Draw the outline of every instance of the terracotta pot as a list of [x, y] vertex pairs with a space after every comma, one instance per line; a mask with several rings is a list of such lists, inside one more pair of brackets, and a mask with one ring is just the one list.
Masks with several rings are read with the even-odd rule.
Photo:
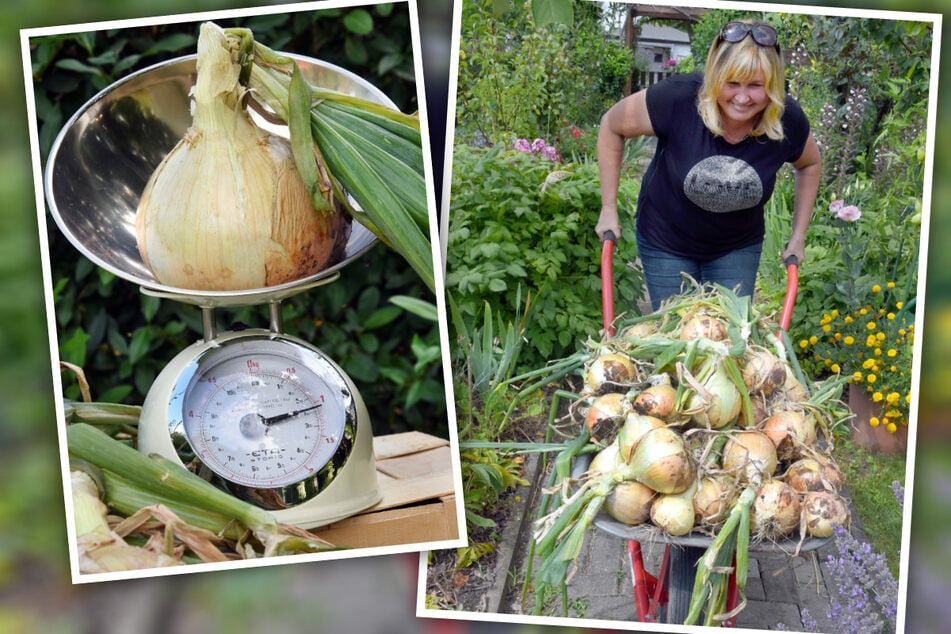
[[870, 418], [874, 416], [884, 421], [881, 406], [873, 401], [868, 393], [862, 389], [850, 387], [848, 398], [848, 405], [854, 416], [850, 421], [852, 433], [850, 438], [859, 446], [878, 452], [892, 454], [906, 453], [907, 447], [908, 430], [907, 426], [899, 426], [895, 433], [889, 433], [883, 423], [873, 428], [869, 423]]

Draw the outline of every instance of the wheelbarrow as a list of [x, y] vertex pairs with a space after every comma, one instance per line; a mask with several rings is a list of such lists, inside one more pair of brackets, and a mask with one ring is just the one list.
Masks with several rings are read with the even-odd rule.
[[[661, 622], [682, 624], [687, 615], [694, 584], [696, 564], [712, 541], [711, 536], [695, 533], [675, 538], [649, 526], [630, 526], [615, 520], [602, 511], [593, 522], [596, 528], [610, 535], [626, 540], [632, 580], [636, 619], [641, 622]], [[603, 328], [610, 337], [614, 335], [613, 249], [617, 237], [609, 230], [603, 237], [601, 261]], [[801, 542], [795, 539], [751, 544], [749, 552], [795, 552], [810, 552], [828, 543], [831, 539], [809, 537]], [[787, 288], [780, 315], [779, 328], [788, 331], [798, 290], [798, 259], [791, 255], [784, 263], [787, 271]], [[642, 554], [642, 544], [647, 542], [664, 547], [663, 556], [656, 576], [647, 571]], [[729, 579], [726, 613], [731, 613], [738, 605], [739, 597], [734, 570]], [[583, 455], [573, 465], [573, 475], [579, 476], [586, 470], [591, 458]], [[735, 616], [723, 621], [726, 627], [735, 627]]]

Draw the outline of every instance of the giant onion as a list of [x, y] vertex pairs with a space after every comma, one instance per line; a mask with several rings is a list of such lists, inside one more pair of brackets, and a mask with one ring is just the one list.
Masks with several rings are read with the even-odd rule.
[[193, 123], [184, 136], [154, 170], [142, 194], [136, 213], [137, 246], [144, 261], [161, 284], [196, 290], [222, 291], [259, 288], [290, 282], [318, 272], [332, 262], [349, 234], [349, 217], [328, 197], [325, 211], [316, 211], [309, 189], [296, 168], [289, 142], [254, 125], [244, 106], [247, 90], [238, 80], [243, 68], [223, 29], [212, 23], [203, 23], [198, 42], [197, 77], [193, 93]]

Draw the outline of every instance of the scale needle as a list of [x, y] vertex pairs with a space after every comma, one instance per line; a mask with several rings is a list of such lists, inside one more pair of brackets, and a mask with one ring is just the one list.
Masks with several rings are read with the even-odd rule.
[[268, 417], [258, 414], [261, 421], [265, 426], [270, 426], [276, 423], [283, 421], [301, 414], [321, 407], [321, 403], [313, 406], [289, 412]]

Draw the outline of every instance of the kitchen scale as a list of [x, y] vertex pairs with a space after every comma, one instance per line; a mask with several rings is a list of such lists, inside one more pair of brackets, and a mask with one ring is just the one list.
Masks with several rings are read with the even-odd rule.
[[[312, 344], [282, 331], [281, 302], [289, 297], [337, 280], [341, 268], [374, 246], [376, 237], [359, 223], [345, 223], [349, 231], [338, 236], [338, 258], [318, 273], [282, 285], [238, 291], [199, 291], [160, 284], [139, 256], [135, 235], [135, 215], [139, 197], [151, 173], [190, 126], [189, 93], [195, 79], [195, 55], [156, 64], [116, 82], [88, 101], [65, 125], [52, 146], [45, 174], [45, 192], [52, 216], [67, 239], [90, 261], [141, 288], [142, 293], [195, 305], [202, 310], [203, 338], [180, 352], [165, 366], [151, 387], [142, 406], [137, 445], [144, 454], [158, 454], [194, 470], [239, 497], [271, 511], [278, 521], [307, 528], [329, 524], [363, 511], [379, 501], [371, 422], [364, 403], [353, 382], [334, 361]], [[384, 94], [366, 81], [335, 65], [291, 54], [310, 83], [396, 107]], [[268, 306], [268, 327], [237, 327], [218, 333], [215, 310], [254, 305]], [[280, 135], [280, 129], [251, 113], [258, 124]]]

